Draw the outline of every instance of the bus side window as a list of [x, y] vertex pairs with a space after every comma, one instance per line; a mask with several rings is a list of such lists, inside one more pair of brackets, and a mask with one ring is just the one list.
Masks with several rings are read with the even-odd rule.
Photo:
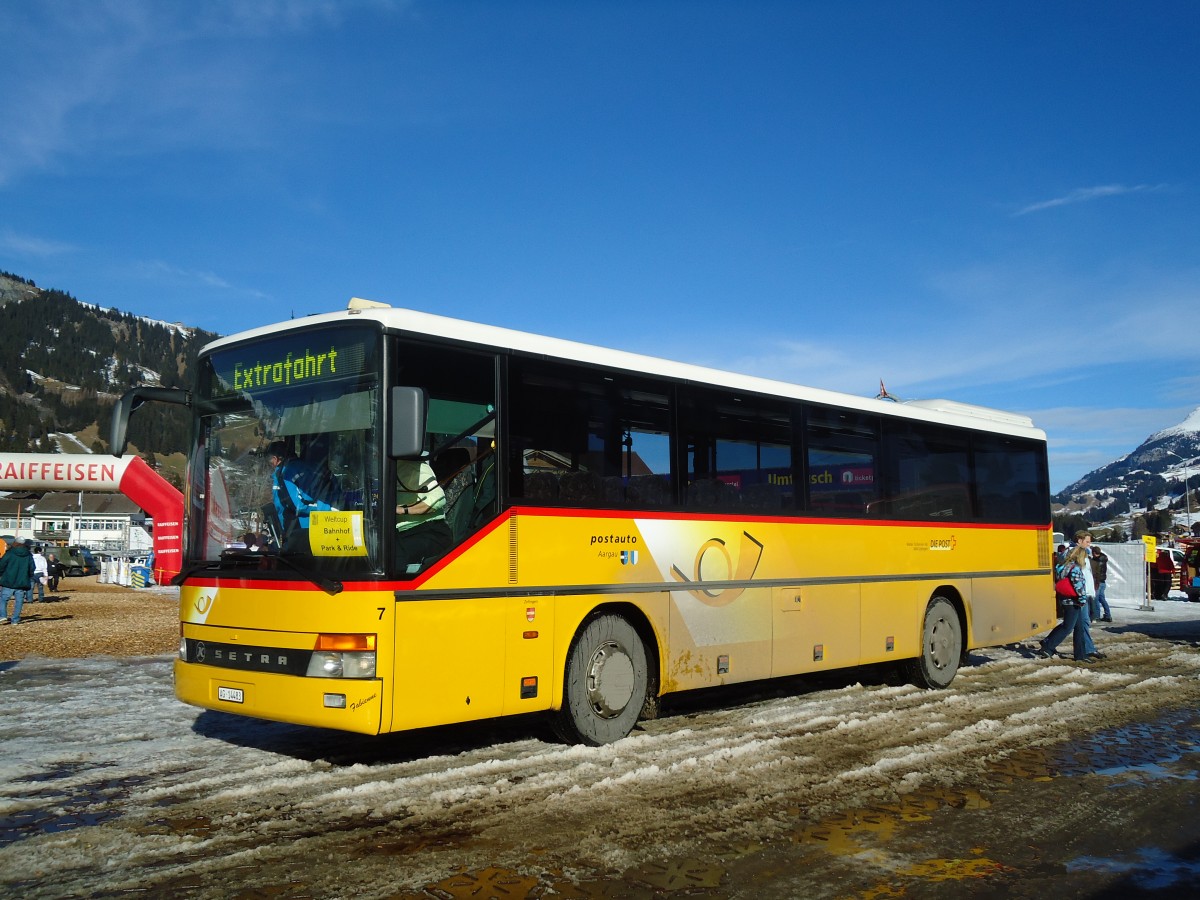
[[534, 503], [581, 508], [654, 508], [674, 504], [670, 448], [670, 412], [667, 392], [654, 381], [627, 377], [618, 372], [607, 374], [573, 365], [515, 359], [510, 363], [508, 476], [510, 496]]
[[885, 514], [880, 506], [879, 421], [877, 417], [822, 408], [811, 408], [807, 410], [805, 437], [807, 482], [806, 487], [806, 509], [821, 515], [843, 517], [880, 516]]
[[[1044, 524], [1051, 516], [1041, 499], [1049, 491], [1043, 463], [1044, 457], [1038, 444], [1013, 438], [993, 435], [975, 435], [972, 440], [975, 482], [981, 486], [978, 501], [977, 516], [984, 521], [999, 521], [1026, 524]], [[1064, 541], [1056, 540], [1056, 545]]]
[[900, 519], [937, 519], [963, 521], [973, 517], [968, 446], [964, 435], [921, 423], [889, 422], [885, 433], [886, 455], [888, 469], [885, 481], [886, 503], [885, 516]]
[[687, 464], [685, 504], [691, 510], [719, 510], [738, 508], [759, 511], [792, 509], [795, 505], [794, 480], [792, 469], [792, 436], [791, 409], [787, 404], [737, 392], [690, 387], [680, 390], [680, 419]]

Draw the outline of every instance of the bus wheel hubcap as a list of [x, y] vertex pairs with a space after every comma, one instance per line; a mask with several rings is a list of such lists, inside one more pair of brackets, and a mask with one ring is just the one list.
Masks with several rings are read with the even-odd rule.
[[592, 656], [587, 674], [587, 694], [588, 702], [594, 713], [601, 718], [613, 718], [623, 711], [634, 693], [634, 667], [631, 658], [617, 643], [609, 641], [600, 646]]
[[937, 669], [944, 669], [950, 664], [952, 651], [950, 644], [951, 630], [947, 622], [943, 619], [939, 619], [933, 624], [929, 646], [929, 659]]

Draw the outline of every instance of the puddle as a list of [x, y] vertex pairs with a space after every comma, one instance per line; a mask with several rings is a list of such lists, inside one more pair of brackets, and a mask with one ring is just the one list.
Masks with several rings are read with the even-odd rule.
[[26, 791], [12, 790], [7, 798], [11, 801], [37, 801], [37, 806], [21, 809], [0, 817], [0, 846], [11, 845], [36, 834], [60, 832], [97, 825], [121, 816], [119, 805], [112, 802], [128, 797], [131, 789], [149, 780], [149, 776], [134, 776], [100, 779], [81, 784], [56, 785], [56, 783], [98, 767], [89, 763], [70, 763], [14, 780], [14, 784], [34, 784], [46, 786]]
[[1200, 883], [1200, 860], [1187, 860], [1159, 848], [1141, 848], [1130, 858], [1116, 858], [1081, 857], [1068, 863], [1068, 871], [1089, 871], [1122, 876], [1133, 885], [1142, 890], [1159, 890], [1187, 886], [1193, 888]]
[[1192, 753], [1200, 752], [1200, 712], [1188, 709], [1172, 711], [1153, 721], [1136, 723], [1094, 733], [1083, 739], [1070, 742], [1053, 749], [1048, 756], [1048, 767], [1061, 777], [1092, 774], [1112, 777], [1139, 773], [1153, 777], [1183, 777], [1194, 781], [1197, 774], [1188, 767], [1173, 773], [1165, 767]]

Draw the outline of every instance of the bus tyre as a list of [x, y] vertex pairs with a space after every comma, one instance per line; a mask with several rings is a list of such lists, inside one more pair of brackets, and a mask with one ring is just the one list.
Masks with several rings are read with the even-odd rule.
[[626, 619], [616, 615], [602, 615], [587, 622], [578, 635], [568, 657], [562, 708], [556, 714], [554, 726], [559, 736], [568, 742], [600, 746], [626, 737], [634, 727], [645, 704], [648, 690], [648, 667], [645, 647], [636, 630]]
[[947, 687], [955, 677], [963, 651], [963, 639], [961, 623], [954, 605], [943, 597], [935, 596], [928, 604], [923, 622], [921, 655], [911, 662], [910, 676], [913, 682], [921, 686], [935, 689]]

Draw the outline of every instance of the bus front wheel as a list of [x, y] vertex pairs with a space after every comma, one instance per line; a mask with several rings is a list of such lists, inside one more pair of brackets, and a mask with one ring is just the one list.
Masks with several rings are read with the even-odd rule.
[[944, 597], [936, 596], [928, 603], [923, 623], [921, 655], [911, 662], [910, 676], [916, 684], [930, 688], [945, 688], [951, 683], [957, 671], [963, 650], [962, 626], [954, 605]]
[[635, 628], [624, 617], [609, 614], [596, 617], [586, 624], [579, 634], [568, 656], [562, 709], [557, 712], [554, 723], [556, 732], [566, 741], [597, 746], [613, 742], [627, 736], [632, 730], [646, 701], [648, 689], [648, 666], [645, 646]]

